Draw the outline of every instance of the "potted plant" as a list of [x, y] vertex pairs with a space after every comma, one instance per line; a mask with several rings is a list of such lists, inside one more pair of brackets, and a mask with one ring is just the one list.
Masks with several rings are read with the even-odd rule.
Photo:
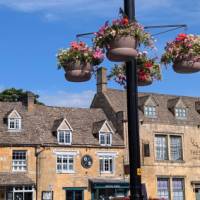
[[58, 69], [63, 68], [66, 72], [65, 76], [68, 81], [76, 82], [80, 82], [89, 80], [91, 77], [92, 73], [94, 70], [94, 66], [98, 65], [103, 61], [104, 55], [101, 49], [88, 47], [85, 43], [81, 41], [79, 42], [73, 41], [75, 42], [71, 42], [70, 48], [64, 49], [60, 49], [57, 55], [58, 63]]
[[[145, 52], [139, 52], [136, 60], [137, 64], [137, 76], [138, 86], [146, 86], [152, 84], [153, 80], [161, 80], [161, 74], [160, 65], [156, 62], [156, 58], [153, 58], [151, 59], [147, 57], [147, 53]], [[122, 86], [126, 87], [126, 79], [125, 64], [119, 64], [121, 65], [116, 65], [112, 68], [111, 72], [108, 77], [109, 79], [114, 78], [115, 81], [121, 85], [124, 85]]]
[[95, 36], [93, 40], [95, 46], [97, 46], [101, 48], [105, 48], [107, 51], [107, 58], [112, 61], [127, 61], [132, 59], [132, 58], [137, 56], [137, 52], [136, 47], [141, 44], [143, 44], [147, 46], [153, 47], [153, 40], [150, 34], [144, 31], [144, 27], [135, 21], [131, 21], [126, 17], [121, 17], [120, 19], [114, 20], [110, 25], [108, 21], [107, 21], [104, 26], [101, 27], [98, 32], [95, 33]]
[[173, 68], [175, 72], [180, 73], [192, 73], [200, 71], [200, 36], [196, 35], [180, 33], [173, 41], [167, 43], [166, 48], [165, 46], [165, 51], [161, 58], [161, 62], [166, 65], [172, 63], [173, 63]]

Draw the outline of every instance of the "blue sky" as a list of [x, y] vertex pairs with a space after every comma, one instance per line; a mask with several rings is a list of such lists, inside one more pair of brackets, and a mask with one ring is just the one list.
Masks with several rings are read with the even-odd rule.
[[[65, 81], [63, 70], [57, 70], [55, 54], [59, 48], [67, 47], [70, 42], [75, 39], [76, 33], [81, 33], [95, 31], [107, 20], [112, 20], [118, 16], [119, 7], [123, 7], [123, 0], [102, 0], [100, 1], [88, 0], [9, 0], [0, 0], [0, 72], [1, 76], [0, 83], [0, 90], [11, 87], [21, 88], [33, 91], [40, 95], [40, 100], [49, 105], [53, 105], [79, 107], [88, 107], [96, 89], [96, 82], [94, 78], [91, 81], [83, 83], [72, 83]], [[199, 34], [200, 20], [200, 4], [199, 0], [188, 1], [184, 0], [136, 0], [136, 16], [138, 21], [145, 25], [184, 24], [188, 25], [187, 33], [192, 33]], [[200, 91], [197, 83], [200, 82], [200, 73], [188, 75], [180, 75], [172, 71], [171, 66], [167, 69], [163, 66], [163, 80], [155, 83], [151, 86], [139, 88], [139, 91], [185, 95], [200, 96]], [[158, 56], [162, 53], [166, 41], [173, 39], [178, 32], [184, 32], [184, 30], [179, 30], [158, 36], [157, 39]], [[109, 68], [114, 64], [106, 60], [102, 65]], [[109, 82], [109, 87], [121, 88], [113, 82]], [[82, 38], [87, 42], [91, 38]], [[154, 33], [161, 30], [153, 30]]]

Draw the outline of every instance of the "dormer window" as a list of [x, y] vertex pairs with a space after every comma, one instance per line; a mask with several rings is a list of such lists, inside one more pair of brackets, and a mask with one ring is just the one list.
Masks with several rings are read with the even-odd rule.
[[57, 129], [57, 140], [59, 144], [66, 145], [71, 145], [72, 143], [72, 131], [73, 131], [69, 123], [66, 119], [62, 119], [61, 124], [59, 121], [59, 127]]
[[57, 135], [58, 139], [58, 143], [61, 144], [70, 145], [72, 142], [72, 135], [70, 130], [59, 130], [58, 133], [58, 137]]
[[113, 131], [107, 121], [102, 121], [101, 123], [101, 127], [99, 131], [99, 144], [103, 146], [111, 146], [112, 144], [112, 137]]
[[16, 130], [21, 129], [21, 119], [9, 118], [8, 121], [9, 121], [8, 124], [8, 129]]
[[186, 119], [187, 117], [187, 115], [186, 108], [175, 108], [175, 117], [179, 119]]
[[13, 110], [8, 116], [8, 130], [15, 131], [21, 130], [21, 117], [17, 111], [15, 110]]
[[148, 106], [144, 106], [144, 115], [147, 117], [156, 117], [156, 107], [154, 106], [150, 106], [146, 105]]
[[108, 145], [108, 146], [112, 144], [112, 134], [110, 133], [100, 133], [99, 136], [99, 140], [101, 145]]

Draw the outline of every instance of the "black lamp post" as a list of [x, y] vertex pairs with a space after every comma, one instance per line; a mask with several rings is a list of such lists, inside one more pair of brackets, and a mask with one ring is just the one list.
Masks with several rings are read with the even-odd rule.
[[[137, 80], [136, 65], [136, 61], [135, 59], [131, 61], [126, 63], [126, 67], [127, 87], [127, 103], [128, 125], [128, 129], [129, 151], [129, 155], [130, 177], [130, 188], [131, 200], [139, 200], [143, 199], [142, 194], [141, 176], [140, 159], [140, 144], [139, 133], [138, 106], [138, 99]], [[135, 20], [135, 1], [133, 0], [124, 0], [124, 11], [130, 20]]]

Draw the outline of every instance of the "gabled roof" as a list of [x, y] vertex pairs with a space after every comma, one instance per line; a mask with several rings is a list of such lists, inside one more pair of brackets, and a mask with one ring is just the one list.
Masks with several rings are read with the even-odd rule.
[[104, 120], [97, 122], [93, 123], [93, 134], [98, 134], [100, 132], [107, 132], [114, 133], [114, 127], [111, 127], [111, 124], [113, 123], [106, 121], [108, 120]]
[[184, 101], [181, 97], [175, 97], [177, 98], [169, 99], [168, 102], [168, 108], [172, 110], [176, 107], [187, 107], [186, 103]]
[[7, 118], [14, 118], [21, 119], [21, 117], [19, 113], [14, 109], [11, 110], [11, 111], [6, 114]]
[[[25, 106], [20, 102], [0, 102], [0, 145], [36, 145], [34, 144], [58, 145], [57, 138], [53, 132], [57, 130], [62, 122], [67, 122], [63, 119], [67, 119], [68, 123], [73, 129], [73, 141], [72, 145], [88, 145], [99, 146], [99, 142], [97, 138], [93, 135], [93, 124], [96, 122], [108, 120], [108, 119], [102, 109], [76, 108], [55, 107], [40, 105], [35, 105], [35, 108], [33, 112], [28, 112]], [[20, 114], [23, 119], [23, 130], [19, 133], [10, 133], [7, 129], [7, 125], [4, 121], [5, 115], [13, 109], [14, 107]], [[121, 138], [118, 134], [114, 134], [116, 135], [113, 141], [113, 146], [123, 146], [123, 142]], [[112, 128], [112, 124], [110, 121], [109, 123]]]
[[68, 119], [64, 118], [57, 129], [58, 130], [68, 130], [73, 131], [72, 127], [71, 126], [67, 120]]
[[159, 103], [156, 98], [157, 97], [155, 97], [151, 95], [147, 95], [145, 96], [140, 96], [138, 99], [138, 106], [141, 107], [146, 106], [144, 105], [157, 106], [159, 105]]
[[[200, 115], [197, 111], [195, 105], [195, 103], [199, 101], [199, 98], [195, 97], [180, 96], [163, 94], [149, 93], [140, 93], [138, 94], [139, 98], [139, 102], [141, 100], [142, 102], [138, 105], [140, 105], [145, 102], [148, 98], [148, 96], [152, 96], [156, 101], [159, 105], [157, 107], [157, 118], [149, 118], [144, 116], [143, 112], [139, 110], [139, 114], [141, 120], [142, 119], [145, 124], [145, 122], [152, 123], [162, 123], [167, 124], [198, 125], [200, 124]], [[125, 90], [121, 90], [111, 89], [108, 88], [106, 92], [102, 93], [108, 101], [114, 112], [116, 113], [120, 111], [125, 111], [123, 112], [127, 113], [127, 103], [126, 92]], [[188, 109], [187, 118], [186, 120], [179, 120], [175, 118], [173, 113], [169, 111], [169, 107], [167, 106], [173, 106], [177, 103], [180, 98], [181, 100]]]

